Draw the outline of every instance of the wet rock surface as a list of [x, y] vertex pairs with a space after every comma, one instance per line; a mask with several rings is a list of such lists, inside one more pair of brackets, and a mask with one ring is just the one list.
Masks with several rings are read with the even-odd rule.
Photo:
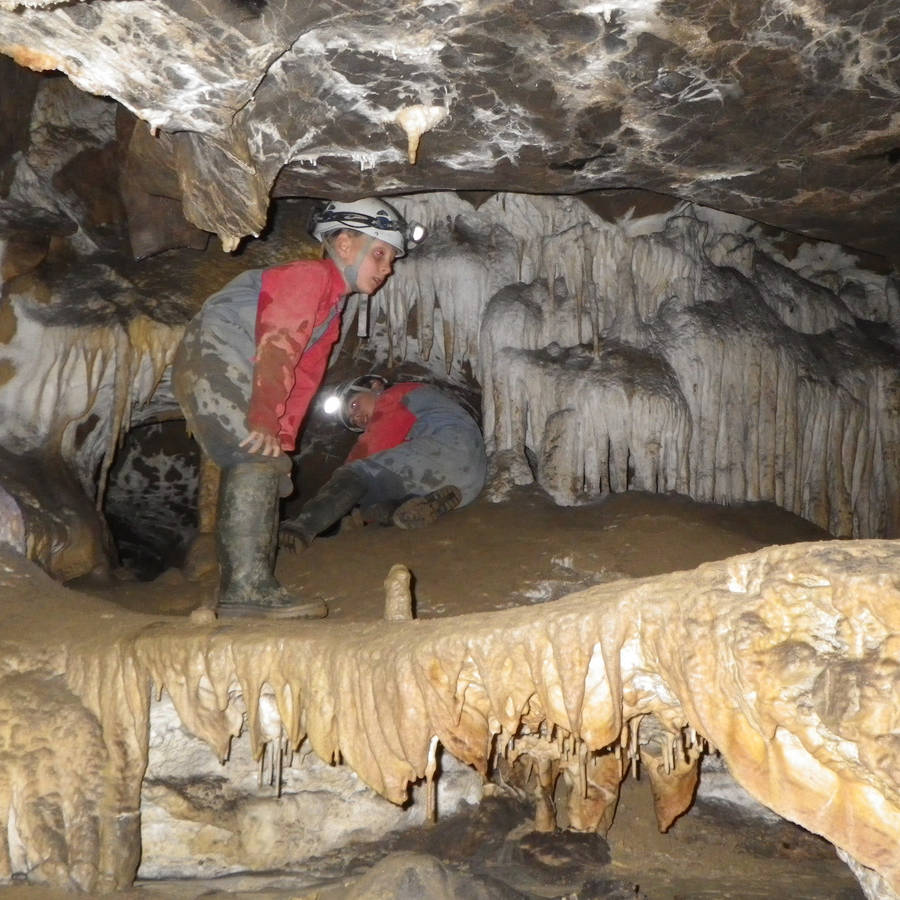
[[[138, 256], [198, 238], [191, 227], [217, 233], [227, 248], [265, 227], [270, 196], [352, 195], [446, 189], [569, 193], [637, 187], [678, 196], [781, 227], [897, 258], [898, 160], [898, 13], [892, 0], [794, 4], [648, 0], [615, 8], [550, 0], [525, 4], [470, 2], [398, 6], [373, 0], [336, 13], [331, 4], [246, 3], [149, 0], [122, 5], [32, 3], [22, 8], [8, 0], [0, 4], [0, 50], [25, 67], [63, 71], [83, 91], [112, 98], [147, 124], [157, 138], [152, 156], [153, 176], [146, 176], [147, 141], [131, 139], [128, 207]], [[155, 237], [139, 227], [151, 207], [165, 220]], [[162, 206], [165, 197], [181, 202], [187, 223]]]

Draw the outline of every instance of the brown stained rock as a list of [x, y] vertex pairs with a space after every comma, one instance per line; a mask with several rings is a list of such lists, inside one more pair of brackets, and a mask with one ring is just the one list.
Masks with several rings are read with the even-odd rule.
[[[5, 245], [0, 253], [0, 280], [6, 282], [35, 269], [48, 257], [54, 238], [71, 236], [77, 229], [76, 223], [63, 214], [11, 201], [1, 201], [0, 206], [0, 237]], [[8, 306], [4, 305], [1, 315], [9, 317]], [[4, 330], [0, 325], [0, 341]]]
[[135, 259], [141, 259], [170, 248], [185, 247], [201, 250], [207, 246], [209, 234], [188, 222], [182, 209], [181, 194], [172, 140], [168, 134], [153, 135], [144, 123], [121, 111], [117, 123], [118, 140], [122, 153], [118, 185], [128, 222], [128, 233], [132, 254]]
[[0, 308], [0, 343], [5, 344], [9, 343], [15, 336], [17, 328], [17, 316], [11, 304], [3, 304]]
[[92, 237], [99, 246], [119, 249], [125, 215], [115, 180], [110, 178], [110, 173], [115, 171], [116, 161], [116, 147], [112, 143], [100, 148], [88, 148], [71, 157], [52, 179], [54, 189], [71, 204], [82, 211], [79, 220], [81, 228]]
[[2, 261], [0, 265], [0, 278], [5, 282], [34, 269], [46, 258], [50, 244], [50, 239], [47, 235], [30, 240], [15, 240], [9, 241], [4, 249]]
[[574, 773], [567, 767], [565, 773], [570, 785], [567, 808], [568, 826], [579, 831], [592, 831], [605, 836], [613, 823], [619, 796], [620, 786], [624, 774], [622, 761], [612, 751], [589, 755], [583, 763], [583, 777], [580, 772]]
[[[413, 193], [424, 190], [498, 190], [556, 193], [639, 187], [676, 196], [886, 256], [897, 263], [896, 214], [900, 192], [894, 166], [900, 134], [896, 120], [896, 19], [893, 1], [830, 0], [775, 13], [763, 4], [685, 0], [608, 10], [551, 1], [522, 10], [494, 0], [477, 8], [373, 3], [332, 18], [323, 6], [293, 5], [274, 17], [219, 0], [200, 6], [142, 3], [124, 9], [77, 4], [63, 17], [53, 4], [0, 7], [1, 50], [26, 67], [61, 70], [85, 91], [114, 98], [175, 145], [173, 168], [179, 176], [178, 201], [194, 227], [217, 234], [226, 250], [265, 227], [270, 197]], [[414, 106], [447, 110], [412, 155], [398, 118]], [[157, 233], [140, 235], [137, 254], [178, 239], [174, 212]], [[134, 205], [129, 218], [146, 220]]]
[[661, 832], [666, 832], [675, 820], [690, 808], [693, 801], [699, 778], [700, 751], [692, 747], [688, 755], [676, 754], [674, 768], [669, 768], [668, 764], [658, 757], [641, 750], [641, 762], [649, 778], [658, 826]]
[[[26, 848], [24, 859], [11, 860], [9, 847], [4, 839], [6, 854], [0, 854], [0, 878], [7, 879], [24, 865], [28, 880], [90, 892], [98, 886], [103, 775], [108, 756], [97, 717], [84, 707], [80, 699], [62, 686], [58, 675], [45, 672], [15, 673], [0, 679], [0, 790], [11, 803], [10, 814], [14, 819], [17, 839]], [[80, 769], [80, 778], [71, 778], [71, 768]]]
[[4, 493], [14, 501], [23, 521], [27, 556], [55, 578], [64, 581], [92, 573], [100, 577], [108, 576], [111, 550], [111, 539], [105, 522], [68, 469], [57, 460], [43, 459], [34, 453], [25, 458], [0, 449], [0, 463], [2, 467]]
[[[0, 79], [5, 86], [0, 98], [0, 116], [6, 125], [0, 135], [0, 160], [6, 160], [27, 147], [30, 115], [40, 80], [40, 76], [15, 63], [8, 56], [1, 56], [0, 61]], [[5, 165], [0, 165], [0, 183], [4, 183], [9, 176], [5, 169]], [[2, 193], [6, 193], [6, 184]]]
[[[130, 632], [122, 617], [116, 618], [107, 605], [63, 589], [36, 567], [0, 547], [0, 587], [4, 645], [0, 691], [0, 787], [4, 836], [13, 834], [19, 845], [0, 845], [0, 874], [25, 874], [29, 881], [97, 894], [128, 886], [133, 880], [140, 857], [140, 780], [147, 761], [149, 687], [118, 642]], [[79, 613], [72, 620], [61, 614], [73, 597], [78, 597]], [[9, 641], [15, 633], [32, 635], [14, 647]], [[47, 640], [47, 629], [59, 628], [58, 638]]]

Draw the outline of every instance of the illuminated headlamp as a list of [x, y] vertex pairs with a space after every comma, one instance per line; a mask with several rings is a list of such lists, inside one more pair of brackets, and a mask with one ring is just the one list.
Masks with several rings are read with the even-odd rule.
[[424, 238], [426, 232], [424, 226], [419, 223], [409, 223], [407, 230], [406, 238], [408, 248], [412, 248], [418, 245]]
[[372, 373], [358, 377], [341, 385], [323, 400], [321, 407], [324, 413], [331, 416], [336, 416], [349, 431], [362, 432], [362, 428], [356, 426], [350, 421], [348, 403], [353, 394], [372, 390], [374, 385], [380, 384], [382, 388], [387, 388], [390, 383], [385, 377]]

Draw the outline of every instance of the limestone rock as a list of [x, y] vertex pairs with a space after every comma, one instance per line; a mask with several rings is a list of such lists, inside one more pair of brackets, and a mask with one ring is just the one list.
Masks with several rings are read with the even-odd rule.
[[[168, 696], [151, 706], [148, 767], [142, 787], [142, 863], [138, 875], [143, 878], [210, 878], [248, 870], [289, 869], [350, 844], [377, 840], [394, 831], [422, 826], [426, 818], [424, 786], [414, 789], [411, 803], [403, 809], [376, 795], [349, 767], [328, 765], [309, 751], [289, 753], [277, 765], [272, 755], [282, 747], [271, 742], [261, 762], [253, 759], [247, 734], [232, 739], [227, 764], [220, 763], [208, 746], [184, 729]], [[482, 794], [482, 779], [471, 769], [445, 755], [437, 785], [441, 815], [452, 815], [462, 804], [478, 804]]]
[[[166, 167], [179, 176], [173, 196], [192, 225], [217, 234], [226, 251], [265, 227], [270, 196], [360, 195], [454, 189], [566, 193], [639, 186], [897, 259], [896, 232], [898, 123], [897, 22], [893, 0], [791, 4], [783, 10], [766, 4], [687, 2], [662, 4], [645, 0], [616, 8], [554, 0], [525, 8], [499, 1], [403, 6], [371, 0], [335, 15], [334, 6], [144, 0], [127, 5], [4, 0], [0, 8], [0, 50], [29, 69], [64, 72], [80, 90], [114, 99], [166, 139]], [[398, 123], [418, 109], [422, 121], [405, 130]]]

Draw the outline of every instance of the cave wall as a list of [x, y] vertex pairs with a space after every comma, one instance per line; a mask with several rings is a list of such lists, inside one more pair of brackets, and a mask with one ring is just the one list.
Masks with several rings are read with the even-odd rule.
[[[429, 236], [371, 301], [370, 337], [355, 336], [356, 297], [348, 302], [341, 345], [350, 347], [329, 378], [343, 377], [356, 366], [415, 367], [453, 388], [479, 393], [492, 468], [487, 497], [500, 501], [514, 485], [537, 482], [560, 504], [584, 503], [627, 488], [676, 492], [719, 503], [770, 500], [841, 536], [894, 536], [898, 529], [898, 291], [896, 274], [863, 254], [772, 229], [752, 221], [644, 190], [596, 191], [575, 197], [507, 193], [439, 191], [394, 198], [409, 217], [426, 223]], [[195, 239], [183, 220], [153, 207], [134, 213], [142, 198], [164, 196], [172, 174], [135, 149], [144, 133], [116, 103], [80, 92], [63, 76], [29, 76], [16, 68], [18, 115], [29, 122], [9, 135], [2, 207], [2, 307], [0, 311], [0, 447], [61, 477], [3, 480], [11, 511], [7, 538], [62, 578], [103, 567], [111, 548], [101, 510], [111, 489], [111, 510], [128, 507], [136, 493], [167, 496], [173, 468], [185, 477], [180, 497], [193, 496], [193, 466], [160, 458], [129, 466], [120, 444], [129, 427], [179, 416], [168, 386], [168, 367], [183, 326], [207, 295], [243, 269], [317, 252], [304, 233], [307, 200], [282, 201], [263, 235], [226, 255]], [[136, 261], [140, 221], [170, 248]], [[178, 523], [150, 509], [145, 529], [169, 534]], [[55, 501], [66, 496], [65, 480], [82, 488], [89, 504]], [[321, 447], [314, 439], [302, 447], [299, 462]]]
[[789, 257], [754, 223], [682, 202], [658, 215], [637, 216], [634, 206], [610, 222], [579, 199], [499, 194], [475, 207], [452, 193], [403, 199], [406, 213], [431, 225], [429, 241], [397, 270], [375, 301], [383, 324], [379, 336], [394, 359], [421, 358], [462, 378], [470, 370], [482, 388], [485, 437], [494, 464], [488, 495], [501, 500], [512, 485], [536, 481], [562, 505], [593, 501], [614, 490], [676, 491], [709, 502], [771, 501], [841, 536], [895, 536], [900, 528], [900, 303], [895, 279], [861, 268], [856, 258], [834, 245], [801, 245]]

